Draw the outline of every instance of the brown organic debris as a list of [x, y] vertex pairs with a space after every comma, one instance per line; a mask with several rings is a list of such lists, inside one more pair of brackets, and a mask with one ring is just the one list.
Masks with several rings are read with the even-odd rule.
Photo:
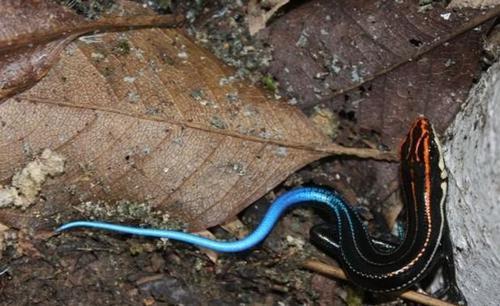
[[[266, 42], [274, 47], [274, 58], [269, 69], [262, 71], [274, 76], [278, 81], [306, 112], [315, 116], [315, 107], [320, 106], [329, 110], [339, 118], [339, 130], [335, 139], [336, 143], [351, 146], [367, 145], [373, 148], [398, 148], [399, 144], [415, 117], [423, 115], [430, 119], [439, 133], [443, 132], [459, 110], [475, 78], [480, 71], [481, 46], [485, 36], [492, 24], [491, 20], [500, 13], [500, 6], [485, 10], [451, 9], [433, 0], [431, 6], [425, 6], [417, 1], [387, 1], [382, 3], [374, 1], [338, 1], [316, 0], [306, 2], [277, 19], [262, 32], [268, 34]], [[399, 197], [390, 197], [397, 185], [397, 165], [370, 161], [354, 161], [339, 160], [332, 162], [333, 166], [321, 165], [320, 175], [333, 177], [340, 172], [349, 178], [348, 185], [354, 188], [357, 197], [372, 207], [394, 200], [399, 201]]]
[[254, 0], [250, 0], [248, 4], [248, 27], [250, 35], [254, 35], [259, 31], [265, 28], [266, 24], [273, 15], [283, 6], [289, 2], [289, 0], [274, 0], [264, 1]]
[[[212, 263], [216, 264], [220, 254], [212, 250], [206, 249], [202, 249], [202, 251], [208, 258]], [[196, 235], [207, 238], [213, 240], [217, 240], [217, 237], [211, 232], [207, 230], [203, 230], [205, 231], [202, 231], [195, 233]]]
[[[5, 236], [8, 229], [9, 231], [9, 227], [1, 223], [0, 224], [0, 260], [2, 257], [2, 253], [5, 249], [6, 247], [5, 240]], [[1, 277], [1, 272], [3, 271], [0, 271], [0, 275]]]
[[325, 134], [329, 136], [330, 138], [335, 139], [338, 133], [339, 121], [335, 114], [329, 109], [316, 106], [313, 111], [313, 112], [310, 116], [311, 121]]
[[249, 232], [248, 228], [244, 225], [240, 219], [236, 217], [236, 218], [233, 219], [228, 221], [223, 224], [220, 225], [223, 229], [230, 233], [235, 237], [239, 239], [241, 239], [245, 237], [249, 234]]

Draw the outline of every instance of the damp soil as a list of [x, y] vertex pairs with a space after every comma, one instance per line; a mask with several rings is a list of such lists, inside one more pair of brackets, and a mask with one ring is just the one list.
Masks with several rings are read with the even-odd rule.
[[[38, 233], [33, 236], [26, 233], [18, 233], [14, 239], [16, 243], [6, 249], [2, 261], [6, 270], [0, 277], [0, 305], [119, 305], [227, 305], [246, 304], [275, 305], [314, 304], [318, 302], [318, 297], [312, 287], [314, 282], [321, 284], [317, 276], [301, 268], [301, 262], [317, 253], [315, 249], [307, 243], [303, 233], [309, 226], [314, 216], [307, 210], [299, 210], [289, 214], [263, 245], [247, 253], [235, 255], [219, 255], [216, 263], [202, 250], [179, 243], [89, 231], [74, 231], [59, 235]], [[267, 205], [263, 203], [249, 208], [242, 218], [251, 228], [260, 218], [261, 212]], [[228, 234], [221, 229], [211, 229], [218, 237], [227, 238]]]

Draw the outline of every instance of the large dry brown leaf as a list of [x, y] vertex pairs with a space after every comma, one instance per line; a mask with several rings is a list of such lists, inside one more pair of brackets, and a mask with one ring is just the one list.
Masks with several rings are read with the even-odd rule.
[[[324, 144], [328, 140], [311, 127], [304, 116], [298, 112], [267, 100], [260, 91], [237, 82], [219, 86], [230, 75], [220, 64], [176, 31], [156, 29], [104, 35], [99, 43], [89, 44], [78, 42], [69, 46], [47, 76], [31, 89], [2, 103], [0, 109], [2, 124], [1, 131], [0, 179], [5, 182], [27, 160], [26, 150], [33, 152], [49, 147], [68, 157], [67, 173], [51, 185], [46, 191], [61, 192], [61, 185], [78, 192], [78, 200], [103, 198], [112, 199], [147, 200], [166, 209], [197, 229], [217, 224], [241, 210], [241, 203], [250, 203], [281, 181], [291, 172], [324, 154], [271, 144], [267, 141], [288, 142], [298, 145]], [[122, 54], [115, 50], [119, 44], [129, 44], [130, 53]]]
[[149, 201], [194, 228], [199, 229], [215, 225], [239, 212], [300, 167], [329, 153], [348, 152], [330, 143], [328, 138], [315, 129], [303, 114], [293, 108], [268, 99], [260, 90], [231, 78], [232, 71], [225, 68], [209, 54], [199, 48], [176, 30], [151, 29], [107, 34], [90, 43], [80, 40], [67, 47], [58, 62], [42, 80], [30, 89], [0, 103], [0, 182], [8, 182], [13, 173], [43, 148], [50, 148], [67, 157], [66, 174], [54, 180], [44, 191], [46, 198], [57, 203], [66, 200], [71, 202], [93, 199]]

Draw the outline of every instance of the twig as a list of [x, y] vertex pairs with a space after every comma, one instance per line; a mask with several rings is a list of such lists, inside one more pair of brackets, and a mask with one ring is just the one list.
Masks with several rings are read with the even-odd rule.
[[9, 267], [5, 267], [4, 269], [0, 270], [0, 276], [1, 276], [9, 271]]
[[[316, 272], [322, 274], [344, 280], [348, 280], [343, 270], [337, 267], [332, 266], [315, 260], [308, 260], [304, 262], [303, 266], [308, 269]], [[419, 293], [415, 291], [406, 291], [400, 294], [399, 297], [408, 300], [425, 305], [432, 306], [452, 306], [456, 305], [429, 296], [424, 294]]]
[[142, 16], [118, 17], [109, 17], [87, 22], [77, 25], [62, 27], [50, 32], [44, 32], [38, 33], [34, 32], [25, 34], [18, 35], [14, 39], [5, 41], [0, 40], [0, 54], [10, 50], [36, 45], [71, 36], [78, 36], [93, 32], [128, 30], [134, 28], [157, 27], [175, 27], [179, 25], [184, 21], [184, 17], [180, 15], [157, 15], [150, 16], [140, 15]]
[[380, 160], [391, 161], [399, 161], [399, 153], [392, 151], [381, 151], [376, 149], [364, 148], [358, 148], [346, 147], [333, 143], [321, 147], [317, 147], [316, 150], [317, 151], [328, 153], [331, 155], [339, 155], [354, 156], [359, 158]]

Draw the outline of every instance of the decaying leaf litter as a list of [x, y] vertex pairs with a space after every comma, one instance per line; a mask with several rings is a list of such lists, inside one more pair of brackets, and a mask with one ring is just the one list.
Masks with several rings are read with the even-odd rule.
[[[101, 258], [95, 254], [91, 254], [90, 258], [82, 259], [84, 261], [92, 262], [96, 268], [102, 268], [106, 267], [106, 271], [110, 273], [108, 277], [112, 275], [119, 279], [123, 277], [112, 273], [124, 273], [121, 275], [127, 275], [129, 282], [124, 286], [131, 290], [130, 291], [123, 290], [129, 294], [128, 297], [137, 298], [135, 301], [143, 301], [145, 304], [152, 300], [144, 296], [151, 296], [158, 301], [168, 299], [168, 295], [161, 295], [158, 291], [168, 292], [168, 288], [178, 288], [178, 292], [183, 290], [187, 292], [192, 289], [181, 282], [187, 279], [181, 276], [187, 275], [191, 275], [190, 271], [183, 273], [178, 272], [182, 270], [182, 263], [175, 271], [165, 266], [164, 262], [162, 266], [162, 261], [171, 258], [167, 255], [153, 251], [156, 248], [151, 246], [151, 243], [146, 243], [145, 246], [141, 243], [139, 244], [130, 245], [129, 249], [131, 254], [140, 254], [135, 258], [118, 258], [126, 266], [130, 267], [132, 271], [148, 271], [149, 275], [142, 277], [135, 278], [129, 276], [134, 273], [126, 273], [126, 271], [114, 272], [109, 271], [108, 267], [113, 267], [116, 265], [109, 261], [115, 260], [114, 256], [118, 256], [115, 254], [110, 254], [108, 258], [100, 253], [98, 254], [103, 256]], [[244, 294], [248, 293], [247, 299], [255, 301], [256, 300], [266, 301], [258, 293], [259, 299], [255, 298], [255, 293], [264, 292], [269, 302], [276, 299], [280, 299], [284, 298], [284, 295], [278, 292], [287, 292], [286, 298], [298, 301], [311, 301], [311, 298], [316, 298], [311, 296], [304, 290], [304, 284], [297, 283], [297, 275], [294, 276], [294, 273], [299, 273], [301, 278], [305, 275], [301, 275], [302, 271], [296, 271], [298, 266], [293, 263], [287, 263], [283, 264], [281, 257], [288, 258], [285, 250], [285, 254], [278, 255], [276, 260], [269, 263], [269, 260], [263, 260], [266, 256], [266, 254], [260, 255], [258, 251], [257, 254], [252, 254], [249, 259], [246, 257], [242, 260], [252, 262], [252, 255], [257, 257], [253, 264], [255, 265], [250, 264], [251, 269], [247, 270], [248, 266], [241, 268], [244, 270], [236, 272], [236, 278], [228, 282], [224, 280], [219, 279], [219, 283], [227, 284], [232, 283], [239, 284], [254, 290], [250, 290]], [[211, 8], [213, 11], [205, 10], [205, 13], [198, 17], [197, 21], [203, 24], [203, 16], [209, 16], [208, 20], [204, 20], [206, 21], [205, 27], [199, 26], [202, 29], [209, 29], [204, 34], [208, 33], [208, 42], [212, 38], [214, 34], [217, 35], [217, 31], [212, 32], [209, 23], [211, 18], [217, 20], [227, 21], [230, 26], [235, 26], [234, 23], [228, 21], [241, 20], [241, 14], [238, 18], [238, 16], [244, 8], [243, 6], [226, 4], [219, 7], [215, 6]], [[281, 250], [283, 252], [282, 246], [280, 246], [282, 235], [281, 238], [278, 234], [289, 233], [290, 229], [297, 228], [296, 219], [302, 220], [303, 222], [299, 224], [303, 225], [303, 228], [299, 225], [298, 228], [296, 237], [302, 237], [304, 240], [303, 234], [312, 223], [312, 217], [309, 212], [304, 213], [307, 215], [303, 216], [301, 211], [290, 216], [295, 222], [290, 222], [287, 217], [284, 223], [289, 226], [283, 230], [283, 224], [277, 232], [266, 245], [270, 246], [270, 254], [281, 254], [275, 250]], [[227, 275], [231, 278], [231, 269], [231, 264], [236, 264], [229, 258], [223, 258], [223, 261], [217, 265], [213, 265], [207, 262], [203, 256], [194, 257], [198, 258], [195, 262], [191, 261], [189, 262], [191, 266], [187, 267], [202, 267], [197, 275], [193, 275], [194, 278], [202, 278], [203, 271], [203, 267], [208, 265], [209, 266], [208, 270], [212, 269], [216, 269], [216, 277], [222, 278], [224, 279]], [[116, 239], [112, 237], [102, 237], [98, 234], [90, 234], [99, 241], [103, 241], [104, 244], [111, 247], [105, 248], [96, 245], [92, 246], [80, 246], [79, 250], [83, 252], [88, 252], [92, 253], [92, 249], [94, 252], [104, 252], [116, 250], [125, 250], [128, 248], [123, 248], [123, 244], [129, 243], [120, 239], [112, 240]], [[120, 212], [124, 221], [127, 221], [123, 215], [129, 212], [134, 220], [139, 216], [147, 216], [151, 219], [161, 219], [161, 215], [159, 216], [152, 212], [148, 211], [148, 208], [144, 209], [144, 206], [139, 205], [136, 207], [134, 203], [128, 203], [124, 202], [119, 205], [120, 209], [116, 210]], [[241, 295], [241, 288], [236, 288], [231, 291], [227, 288], [222, 288], [227, 290], [214, 289], [217, 285], [211, 282], [217, 282], [217, 280], [211, 279], [205, 282], [200, 279], [200, 288], [206, 288], [210, 287], [210, 290], [206, 290], [214, 293], [208, 296], [211, 297], [222, 296], [222, 297], [227, 296]], [[53, 224], [53, 221], [34, 222], [33, 220], [35, 216], [33, 214], [30, 220], [28, 214], [22, 214], [15, 211], [9, 211], [8, 214], [10, 219], [17, 219], [21, 227], [25, 227], [26, 224], [39, 223], [33, 226], [43, 228], [42, 223], [49, 224]], [[286, 183], [295, 186], [296, 182], [307, 182], [311, 180], [311, 176], [315, 180], [326, 176], [321, 174], [321, 170], [319, 171], [315, 170], [315, 168], [309, 168], [312, 170], [307, 170], [305, 175], [300, 174], [293, 176], [291, 180]], [[57, 296], [58, 298], [70, 300], [72, 298], [67, 294], [72, 295], [67, 292], [63, 293], [59, 291], [51, 290], [53, 291], [47, 290], [46, 298], [53, 296]], [[111, 298], [115, 301], [119, 301], [118, 297], [112, 295], [106, 296], [99, 291], [97, 291], [90, 294], [88, 294], [89, 300], [103, 298]], [[197, 91], [190, 92], [190, 98], [194, 99], [197, 102], [204, 101], [200, 104], [209, 104], [207, 99], [206, 99]], [[79, 282], [84, 281], [84, 274], [90, 271], [83, 269], [78, 269], [80, 266], [76, 265], [71, 267], [77, 267], [78, 273], [82, 273], [73, 280], [78, 287]], [[278, 274], [279, 277], [268, 275], [270, 273], [283, 273], [282, 270], [286, 271], [290, 270], [291, 274], [287, 274], [293, 280], [287, 280], [283, 283], [279, 284], [279, 280], [283, 280], [284, 274]], [[178, 261], [186, 260], [187, 255], [181, 253], [184, 251], [190, 252], [190, 248], [179, 246], [181, 252], [180, 259], [176, 259]], [[268, 265], [268, 269], [261, 274], [254, 272], [256, 266], [262, 265]], [[97, 275], [96, 279], [88, 280], [89, 284], [99, 282], [98, 280], [107, 279], [101, 275]], [[262, 278], [266, 279], [275, 285], [271, 287], [276, 291], [270, 291], [266, 288], [270, 287], [266, 281], [262, 282]], [[306, 255], [303, 250], [298, 252], [292, 248], [291, 254], [295, 254], [289, 257], [294, 257], [298, 254]], [[286, 240], [293, 245], [297, 245], [297, 243], [291, 234], [287, 236], [292, 236]], [[67, 248], [71, 252], [72, 247], [74, 252], [75, 245], [67, 244], [63, 244], [62, 247]], [[25, 250], [29, 249], [33, 250], [33, 244], [25, 243]], [[151, 224], [156, 224], [148, 220], [139, 218], [139, 222], [143, 222]], [[235, 43], [233, 52], [237, 53], [239, 47], [243, 47]], [[46, 265], [41, 264], [40, 266], [42, 270], [39, 274], [44, 274], [43, 270], [47, 269]], [[116, 47], [126, 47], [118, 49], [119, 50], [127, 49], [125, 44], [117, 44]], [[223, 268], [229, 269], [229, 274], [223, 273], [225, 271], [217, 271], [217, 269], [221, 269]], [[203, 32], [196, 32], [195, 34], [198, 38], [203, 36]], [[261, 205], [257, 205], [262, 207], [262, 205], [272, 199], [269, 198], [262, 201]], [[27, 301], [35, 298], [28, 296], [22, 296]], [[158, 273], [161, 275], [151, 276], [155, 271], [159, 271], [164, 273]], [[80, 242], [85, 242], [85, 237], [88, 237], [82, 234]], [[187, 10], [186, 17], [189, 19], [192, 15]], [[328, 178], [326, 181], [330, 186], [334, 185]], [[239, 28], [241, 33], [244, 26], [236, 24]], [[237, 166], [232, 168], [240, 171], [242, 168]], [[225, 12], [227, 12], [217, 17], [216, 13]], [[24, 223], [19, 221], [21, 217], [25, 219]], [[33, 285], [34, 286], [41, 285], [35, 281]], [[121, 252], [121, 254], [128, 255], [130, 253], [125, 252]], [[244, 66], [239, 71], [249, 68]], [[279, 247], [272, 247], [276, 242]], [[200, 9], [193, 6], [191, 10]], [[228, 260], [227, 266], [224, 265], [225, 260]], [[291, 97], [290, 102], [294, 103], [293, 97]], [[92, 169], [88, 169], [84, 167], [86, 171], [92, 171]], [[259, 218], [251, 218], [256, 222]], [[40, 297], [42, 301], [44, 297], [42, 293]], [[149, 260], [150, 258], [151, 262], [144, 262], [144, 260]], [[220, 122], [216, 121], [216, 125], [220, 125]], [[156, 254], [156, 256], [149, 256], [149, 254]], [[71, 294], [78, 294], [78, 290]], [[224, 33], [223, 30], [218, 30], [222, 34]], [[245, 279], [249, 282], [240, 282]], [[118, 247], [116, 246], [122, 243], [122, 246]], [[38, 248], [42, 248], [45, 246], [37, 246]], [[159, 260], [157, 254], [161, 254]], [[138, 259], [142, 254], [142, 260]], [[134, 99], [135, 95], [132, 95], [131, 98]], [[365, 140], [366, 143], [370, 143], [370, 141]], [[80, 212], [75, 214], [81, 216]], [[168, 276], [165, 275], [165, 271], [167, 271]], [[52, 279], [56, 279], [53, 283], [57, 282], [57, 278]], [[13, 216], [18, 216], [18, 218], [13, 218]], [[15, 286], [10, 288], [11, 290], [15, 288]], [[5, 295], [5, 290], [1, 293]], [[125, 97], [129, 98], [128, 93]], [[260, 264], [257, 259], [262, 261]], [[357, 194], [350, 192], [355, 196]], [[178, 252], [178, 250], [170, 250], [173, 251]], [[188, 294], [183, 296], [185, 297], [190, 295]], [[164, 289], [159, 291], [158, 288]], [[54, 265], [54, 261], [50, 264]], [[73, 258], [76, 253], [73, 253]], [[289, 268], [284, 268], [289, 265]], [[132, 285], [129, 284], [135, 284], [135, 287]], [[130, 287], [134, 287], [135, 288], [130, 289]], [[289, 11], [293, 13], [293, 10]], [[358, 139], [354, 139], [355, 142]], [[309, 172], [309, 178], [307, 175]], [[82, 211], [85, 211], [84, 207]], [[30, 221], [26, 221], [27, 218]], [[302, 245], [299, 242], [298, 245]], [[194, 249], [193, 252], [197, 252]], [[124, 267], [120, 267], [121, 270]], [[126, 300], [128, 299], [124, 298], [122, 299]], [[287, 14], [284, 15], [286, 18]], [[321, 296], [319, 298], [321, 301]], [[175, 258], [175, 256], [171, 257]], [[25, 259], [24, 257], [20, 257]]]
[[[435, 124], [439, 132], [444, 131], [459, 109], [479, 71], [479, 59], [481, 55], [481, 36], [488, 32], [488, 24], [476, 29], [475, 17], [472, 12], [452, 11], [435, 4], [417, 7], [408, 2], [401, 3], [391, 2], [384, 3], [384, 10], [380, 10], [374, 2], [369, 5], [351, 1], [321, 1], [304, 5], [268, 27], [269, 37], [275, 47], [277, 60], [273, 61], [269, 69], [283, 84], [284, 88], [302, 102], [301, 108], [313, 114], [320, 108], [334, 111], [344, 131], [340, 133], [335, 141], [348, 145], [364, 143], [397, 148], [402, 134], [417, 115], [424, 114]], [[399, 197], [391, 196], [398, 187], [397, 164], [389, 164], [360, 161], [340, 163], [333, 161], [332, 165], [324, 169], [332, 177], [337, 175], [349, 177], [358, 197], [368, 195], [367, 200], [372, 203], [385, 202], [389, 207], [400, 205]], [[292, 67], [291, 63], [302, 63], [290, 69], [306, 71], [310, 78], [304, 78], [298, 73], [287, 73], [285, 67]], [[284, 48], [290, 37], [299, 37], [297, 44]], [[323, 11], [329, 11], [329, 18], [320, 16]], [[466, 28], [470, 29], [464, 35], [455, 36]], [[353, 41], [349, 44], [342, 44], [342, 40]], [[308, 23], [303, 16], [312, 19]], [[367, 177], [371, 184], [366, 184]]]
[[[94, 41], [78, 40], [68, 45], [63, 52], [55, 54], [56, 59], [44, 77], [30, 88], [2, 102], [5, 154], [2, 159], [2, 175], [6, 180], [31, 157], [23, 151], [36, 152], [46, 147], [51, 147], [67, 159], [65, 173], [44, 187], [53, 202], [72, 202], [102, 199], [117, 200], [147, 201], [194, 229], [202, 229], [219, 224], [232, 217], [299, 168], [325, 155], [357, 151], [334, 144], [312, 125], [302, 113], [295, 108], [269, 100], [262, 91], [239, 80], [231, 80], [231, 70], [221, 66], [209, 53], [200, 49], [179, 30], [155, 28], [102, 34]], [[383, 158], [384, 153], [360, 149], [358, 153]]]

